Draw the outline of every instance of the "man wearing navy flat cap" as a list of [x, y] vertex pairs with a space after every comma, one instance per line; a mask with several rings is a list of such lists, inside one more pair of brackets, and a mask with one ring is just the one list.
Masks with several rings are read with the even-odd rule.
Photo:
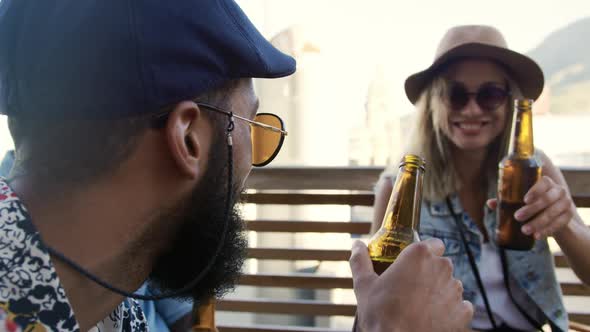
[[[238, 276], [245, 252], [244, 225], [234, 207], [251, 167], [268, 165], [277, 154], [287, 133], [281, 119], [273, 114], [257, 114], [258, 100], [252, 87], [252, 78], [278, 78], [295, 72], [295, 61], [269, 44], [232, 0], [1, 0], [0, 5], [0, 112], [7, 116], [16, 151], [15, 162], [8, 179], [0, 179], [0, 331], [146, 331], [145, 318], [135, 299], [182, 298], [198, 300], [221, 295], [231, 287]], [[450, 262], [441, 256], [445, 247], [434, 239], [410, 246], [387, 272], [378, 277], [372, 270], [365, 246], [356, 243], [351, 258], [360, 327], [369, 330], [419, 331], [428, 323], [439, 331], [458, 331], [470, 321], [471, 306], [461, 301], [461, 285], [452, 277]], [[130, 293], [149, 279], [152, 297]]]

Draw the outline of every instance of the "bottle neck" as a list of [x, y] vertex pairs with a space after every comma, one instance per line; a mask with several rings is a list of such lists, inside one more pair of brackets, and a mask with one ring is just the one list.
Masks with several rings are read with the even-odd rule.
[[510, 153], [521, 158], [531, 158], [534, 154], [533, 132], [532, 119], [532, 112], [531, 108], [516, 108], [514, 112], [514, 116], [512, 132], [510, 143]]
[[387, 208], [386, 213], [383, 220], [382, 227], [391, 230], [398, 227], [408, 227], [417, 230], [419, 219], [419, 215], [422, 193], [422, 183], [423, 171], [420, 167], [416, 167], [411, 165], [402, 165], [399, 170]]

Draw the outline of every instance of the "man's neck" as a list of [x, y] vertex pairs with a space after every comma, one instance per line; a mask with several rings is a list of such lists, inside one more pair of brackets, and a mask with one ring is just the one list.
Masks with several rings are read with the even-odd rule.
[[[163, 243], [152, 243], [144, 250], [137, 250], [144, 234], [155, 218], [153, 210], [146, 201], [154, 198], [135, 193], [132, 195], [119, 188], [135, 188], [129, 182], [116, 187], [107, 185], [93, 185], [70, 195], [62, 192], [59, 196], [41, 195], [36, 192], [33, 184], [27, 182], [26, 176], [12, 180], [11, 185], [26, 206], [32, 218], [32, 222], [40, 233], [44, 243], [63, 254], [91, 273], [118, 288], [133, 292], [139, 288], [152, 269], [155, 253], [162, 248]], [[102, 287], [78, 273], [55, 257], [51, 258], [82, 331], [87, 330], [106, 317], [121, 303], [124, 297]], [[163, 242], [162, 238], [155, 241]]]

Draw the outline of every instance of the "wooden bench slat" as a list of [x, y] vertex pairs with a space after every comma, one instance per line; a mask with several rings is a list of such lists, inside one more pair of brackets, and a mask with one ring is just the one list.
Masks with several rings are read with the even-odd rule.
[[[349, 332], [349, 330], [341, 330], [317, 327], [299, 326], [269, 325], [244, 325], [220, 324], [216, 326], [220, 332]], [[590, 321], [590, 315], [575, 316], [575, 315], [570, 315], [570, 329], [579, 332], [590, 332], [590, 326], [585, 323], [581, 323], [581, 321], [571, 321], [573, 317], [585, 319]]]
[[[264, 192], [260, 193], [247, 193], [243, 195], [244, 203], [259, 204], [297, 205], [337, 205], [360, 206], [372, 206], [374, 201], [374, 194], [370, 192], [364, 193], [337, 194], [315, 193], [269, 193]], [[590, 195], [581, 194], [573, 196], [573, 200], [576, 206], [581, 208], [586, 207], [590, 207]]]
[[311, 249], [280, 248], [279, 248], [248, 248], [248, 258], [278, 260], [305, 260], [328, 261], [347, 261], [351, 254], [351, 250], [333, 250]]
[[590, 287], [583, 285], [585, 284], [577, 283], [565, 282], [561, 282], [560, 284], [562, 291], [563, 295], [570, 296], [590, 296]]
[[373, 206], [374, 196], [372, 192], [364, 193], [337, 194], [315, 193], [264, 193], [247, 193], [243, 195], [245, 203], [260, 204], [272, 204], [305, 205], [338, 205], [361, 206]]
[[[578, 321], [571, 321], [571, 315], [570, 318], [570, 322], [569, 326], [572, 330], [580, 332], [590, 332], [590, 326], [582, 323]], [[590, 320], [590, 316], [589, 314], [589, 318]]]
[[575, 195], [572, 197], [575, 205], [579, 208], [585, 207], [586, 208], [590, 207], [590, 195]]
[[246, 188], [268, 190], [300, 189], [313, 190], [331, 189], [354, 190], [371, 190], [383, 169], [382, 167], [314, 167], [272, 166], [274, 167], [253, 168], [246, 182]]
[[259, 273], [255, 274], [245, 274], [240, 277], [237, 283], [241, 285], [268, 287], [281, 287], [296, 288], [319, 289], [330, 289], [334, 288], [349, 289], [353, 288], [352, 278], [348, 277], [343, 277], [325, 276], [302, 273], [280, 274], [272, 274]]
[[[383, 170], [383, 167], [375, 166], [356, 166], [326, 167], [274, 166], [272, 167], [254, 168], [247, 179], [246, 188], [262, 190], [343, 190], [352, 190], [371, 191]], [[573, 167], [559, 167], [563, 174], [574, 196], [588, 192], [590, 185], [589, 168]]]
[[269, 324], [249, 325], [221, 324], [216, 326], [220, 332], [350, 332], [350, 330], [344, 330], [325, 328], [320, 327], [298, 326], [272, 325]]
[[227, 325], [218, 325], [217, 327], [218, 331], [223, 332], [351, 332], [348, 330], [342, 330], [319, 328], [315, 328], [304, 326], [267, 326], [263, 325], [253, 326], [254, 325], [232, 326]]
[[[289, 248], [248, 248], [248, 258], [272, 260], [303, 260], [326, 261], [348, 261], [351, 251], [349, 250], [325, 249]], [[559, 268], [569, 268], [569, 264], [565, 256], [562, 253], [558, 252], [554, 254], [555, 266]]]
[[216, 309], [222, 311], [254, 312], [261, 313], [288, 314], [320, 316], [355, 316], [356, 305], [350, 304], [336, 304], [324, 301], [308, 300], [286, 300], [264, 299], [224, 299], [217, 302]]
[[268, 220], [249, 220], [247, 223], [247, 229], [251, 231], [262, 232], [305, 232], [328, 233], [340, 233], [363, 234], [367, 234], [370, 232], [371, 222], [362, 221], [360, 222], [352, 222], [310, 221], [290, 221]]
[[[268, 287], [284, 287], [310, 289], [329, 289], [333, 288], [352, 289], [352, 278], [348, 277], [342, 277], [324, 276], [301, 273], [283, 274], [265, 274], [260, 273], [256, 274], [245, 274], [240, 277], [238, 284], [242, 285]], [[580, 283], [562, 282], [560, 283], [563, 294], [567, 296], [590, 296], [590, 287], [584, 285]]]
[[[337, 316], [355, 316], [356, 305], [352, 304], [337, 304], [325, 301], [307, 300], [285, 300], [263, 299], [222, 299], [217, 302], [216, 309], [220, 311], [249, 312], [302, 315], [325, 316], [339, 315]], [[574, 313], [569, 314], [570, 320], [584, 324], [590, 324], [590, 313]]]
[[[349, 330], [341, 330], [317, 327], [301, 326], [268, 325], [267, 324], [259, 325], [237, 325], [224, 323], [226, 324], [220, 324], [216, 326], [220, 332], [349, 332]], [[590, 314], [571, 314], [570, 316], [570, 329], [580, 332], [590, 332], [590, 326], [586, 323], [582, 323], [580, 319], [590, 321]], [[572, 321], [573, 318], [578, 318], [578, 320]]]
[[560, 268], [570, 268], [569, 263], [566, 257], [561, 252], [557, 252], [553, 254], [554, 257], [555, 267]]
[[[338, 233], [363, 234], [370, 234], [371, 222], [365, 221], [310, 221], [288, 220], [247, 220], [246, 225], [247, 230], [258, 232], [270, 232], [293, 233]], [[556, 266], [563, 267], [569, 266], [563, 255], [556, 259]], [[558, 265], [557, 260], [561, 260]]]

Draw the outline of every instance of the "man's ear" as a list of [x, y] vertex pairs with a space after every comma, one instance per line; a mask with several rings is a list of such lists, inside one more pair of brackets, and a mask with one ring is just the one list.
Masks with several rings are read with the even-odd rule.
[[183, 101], [176, 105], [170, 114], [165, 128], [167, 141], [171, 157], [174, 161], [183, 175], [193, 178], [199, 178], [204, 164], [202, 158], [206, 155], [203, 150], [204, 144], [207, 139], [201, 129], [199, 122], [203, 122], [203, 118], [200, 110], [197, 104], [191, 101]]

